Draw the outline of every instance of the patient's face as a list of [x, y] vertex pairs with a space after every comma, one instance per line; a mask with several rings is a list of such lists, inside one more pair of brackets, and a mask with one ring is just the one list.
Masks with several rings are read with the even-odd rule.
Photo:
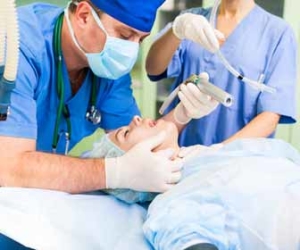
[[139, 116], [135, 116], [129, 125], [130, 126], [125, 126], [118, 129], [114, 131], [110, 132], [109, 137], [111, 140], [113, 142], [124, 151], [127, 151], [131, 148], [138, 143], [155, 135], [162, 131], [166, 131], [167, 135], [164, 143], [153, 150], [156, 151], [164, 149], [171, 148], [178, 150], [178, 145], [177, 141], [178, 137], [178, 131], [175, 125], [171, 122], [166, 121], [162, 120], [155, 121], [151, 119], [143, 119]]

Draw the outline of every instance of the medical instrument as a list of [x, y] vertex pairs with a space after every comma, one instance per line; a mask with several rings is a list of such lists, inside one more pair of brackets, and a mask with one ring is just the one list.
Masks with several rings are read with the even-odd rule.
[[0, 8], [0, 121], [6, 121], [9, 112], [11, 101], [11, 93], [15, 86], [19, 56], [19, 27], [18, 25], [16, 8], [14, 0], [2, 0]]
[[[56, 120], [54, 130], [52, 144], [52, 150], [55, 154], [59, 138], [64, 133], [66, 141], [65, 152], [67, 155], [72, 133], [70, 117], [70, 113], [68, 107], [64, 102], [64, 84], [62, 68], [62, 61], [61, 36], [64, 13], [62, 13], [58, 18], [55, 26], [53, 39], [54, 51], [56, 61], [57, 65], [57, 93], [59, 101]], [[101, 114], [96, 108], [97, 87], [96, 84], [96, 77], [97, 76], [93, 75], [92, 86], [90, 98], [89, 103], [89, 107], [86, 114], [86, 119], [95, 125], [100, 123], [101, 119]], [[66, 120], [67, 126], [67, 132], [59, 132], [59, 126], [61, 119], [62, 113]]]
[[[263, 92], [263, 91], [271, 93], [276, 93], [276, 89], [268, 86], [263, 83], [264, 74], [260, 76], [258, 81], [252, 80], [246, 77], [241, 74], [235, 69], [233, 68], [222, 53], [220, 49], [216, 52], [216, 54], [227, 69], [227, 70], [240, 80], [248, 84], [255, 89], [259, 90], [259, 91]], [[209, 20], [212, 27], [216, 27], [216, 26], [215, 22], [218, 8], [220, 4], [221, 0], [215, 0], [215, 3], [212, 9], [211, 13], [210, 20]]]
[[99, 111], [99, 109], [98, 111], [94, 105], [91, 105], [89, 110], [87, 111], [86, 115], [86, 119], [91, 122], [91, 123], [95, 125], [100, 123], [101, 119], [101, 115]]
[[[183, 82], [183, 84], [193, 83], [197, 85], [197, 86], [203, 93], [208, 95], [225, 106], [225, 107], [229, 107], [233, 104], [233, 100], [234, 100], [233, 96], [226, 92], [220, 88], [214, 85], [205, 79], [201, 78], [197, 75], [193, 73], [188, 79]], [[179, 91], [180, 86], [179, 86], [175, 89], [174, 89], [162, 105], [159, 111], [160, 114], [163, 114], [166, 109], [176, 97]]]

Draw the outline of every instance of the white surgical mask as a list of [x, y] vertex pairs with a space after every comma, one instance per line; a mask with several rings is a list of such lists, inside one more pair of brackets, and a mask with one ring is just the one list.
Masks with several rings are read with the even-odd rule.
[[106, 42], [102, 51], [98, 53], [85, 53], [78, 43], [75, 37], [74, 32], [69, 17], [69, 3], [65, 10], [65, 14], [68, 27], [73, 41], [77, 48], [83, 52], [86, 56], [90, 67], [94, 74], [99, 77], [115, 80], [130, 72], [134, 65], [137, 59], [139, 48], [139, 44], [136, 42], [129, 41], [109, 36], [95, 11], [91, 7], [91, 12], [94, 18], [100, 29], [104, 31], [106, 35]]

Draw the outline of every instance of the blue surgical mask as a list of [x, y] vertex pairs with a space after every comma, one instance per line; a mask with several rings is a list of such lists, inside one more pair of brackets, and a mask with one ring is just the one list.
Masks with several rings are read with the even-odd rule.
[[134, 65], [137, 59], [139, 48], [139, 44], [136, 42], [129, 41], [109, 36], [95, 11], [91, 7], [91, 12], [94, 18], [100, 29], [104, 31], [106, 35], [106, 42], [102, 51], [98, 53], [86, 53], [81, 47], [76, 40], [72, 26], [69, 17], [68, 6], [65, 10], [65, 14], [67, 22], [68, 27], [73, 41], [76, 46], [86, 55], [89, 65], [94, 74], [99, 77], [115, 80], [130, 72]]

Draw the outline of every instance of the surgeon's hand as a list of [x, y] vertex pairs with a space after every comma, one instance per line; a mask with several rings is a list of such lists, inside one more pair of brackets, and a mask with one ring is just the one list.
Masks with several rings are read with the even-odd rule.
[[126, 188], [139, 191], [158, 192], [164, 192], [168, 190], [180, 180], [181, 176], [182, 161], [180, 160], [171, 161], [170, 158], [174, 154], [173, 150], [168, 150], [161, 152], [153, 153], [152, 150], [161, 144], [164, 140], [166, 136], [166, 132], [161, 132], [160, 134], [136, 145], [123, 156], [115, 158], [109, 158], [105, 159], [106, 183], [106, 188]]
[[200, 15], [189, 13], [184, 13], [184, 14], [177, 16], [174, 21], [172, 26], [174, 35], [180, 39], [188, 39], [199, 44], [206, 49], [212, 53], [216, 52], [219, 48], [219, 43], [218, 39], [221, 41], [225, 41], [225, 37], [219, 30], [214, 30], [206, 18]]
[[[188, 123], [192, 119], [198, 119], [203, 117], [209, 114], [216, 109], [219, 104], [220, 103], [213, 99], [208, 95], [204, 94], [196, 85], [192, 83], [188, 83], [187, 85], [183, 84], [180, 85], [180, 91], [178, 92], [178, 96], [181, 102], [175, 107], [174, 114], [174, 118], [176, 122], [180, 124], [184, 124]], [[205, 81], [209, 81], [209, 77], [207, 73], [203, 72], [198, 76]]]

